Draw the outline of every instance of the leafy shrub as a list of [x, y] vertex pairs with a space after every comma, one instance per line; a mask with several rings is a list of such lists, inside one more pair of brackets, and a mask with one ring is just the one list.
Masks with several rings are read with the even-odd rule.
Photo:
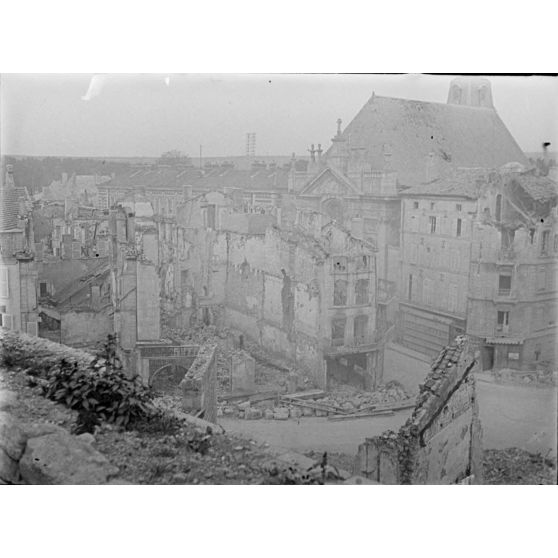
[[81, 423], [83, 431], [91, 431], [99, 421], [104, 421], [125, 427], [151, 414], [151, 395], [148, 389], [135, 379], [129, 379], [109, 355], [97, 357], [88, 368], [79, 367], [77, 363], [63, 360], [49, 371], [47, 386], [43, 388], [45, 396], [81, 413], [77, 423]]
[[153, 413], [150, 403], [152, 397], [150, 391], [136, 379], [129, 379], [125, 374], [116, 353], [116, 336], [109, 335], [101, 351], [96, 356], [42, 339], [3, 329], [0, 333], [0, 350], [3, 364], [9, 367], [22, 367], [42, 389], [45, 396], [79, 412], [78, 419], [75, 429], [75, 433], [92, 432], [95, 425], [103, 421], [126, 427], [141, 419], [148, 419]]

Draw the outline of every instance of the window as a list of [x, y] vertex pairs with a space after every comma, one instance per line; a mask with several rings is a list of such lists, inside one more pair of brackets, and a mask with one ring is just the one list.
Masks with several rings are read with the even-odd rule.
[[415, 201], [414, 203], [413, 201], [413, 208], [415, 209], [419, 209], [419, 202]]
[[332, 331], [331, 329], [332, 344], [335, 346], [344, 345], [345, 330], [346, 318], [334, 318], [331, 323]]
[[408, 285], [408, 299], [411, 300], [412, 300], [412, 296], [413, 280], [413, 275], [411, 274], [409, 274]]
[[495, 219], [497, 222], [501, 221], [502, 205], [502, 195], [500, 194], [499, 193], [496, 197]]
[[7, 268], [0, 268], [0, 298], [9, 298], [9, 277]]
[[345, 257], [337, 257], [333, 259], [333, 268], [334, 272], [345, 272], [347, 269], [347, 261]]
[[462, 219], [458, 217], [457, 222], [456, 231], [456, 235], [457, 237], [461, 237], [462, 229]]
[[434, 210], [435, 206], [435, 204], [436, 203], [432, 202], [430, 204], [430, 209], [433, 210]]
[[430, 233], [433, 234], [436, 232], [436, 217], [432, 216], [429, 217], [430, 227]]
[[362, 256], [356, 258], [356, 267], [357, 271], [361, 271], [368, 270], [368, 256]]
[[530, 228], [532, 229], [529, 229], [529, 236], [530, 244], [534, 244], [535, 233], [535, 229], [534, 228]]
[[462, 204], [456, 204], [456, 211], [461, 212], [462, 210]]
[[542, 232], [541, 247], [541, 254], [547, 254], [548, 250], [548, 245], [549, 241], [550, 231], [546, 230]]
[[335, 279], [334, 283], [333, 306], [345, 306], [347, 303], [347, 281], [342, 279]]
[[499, 275], [499, 283], [498, 294], [501, 296], [509, 296], [511, 292], [511, 282], [512, 278], [511, 275]]
[[40, 297], [44, 297], [48, 295], [47, 284], [46, 282], [40, 282]]
[[360, 345], [366, 343], [368, 336], [367, 337], [368, 321], [368, 317], [364, 315], [360, 315], [355, 317], [354, 322], [354, 338], [355, 344]]
[[498, 331], [502, 331], [506, 329], [509, 325], [509, 311], [498, 311], [497, 314], [497, 319]]
[[369, 279], [360, 279], [356, 281], [355, 290], [355, 304], [360, 305], [364, 304], [368, 304], [369, 300]]
[[537, 279], [536, 283], [537, 287], [537, 291], [545, 290], [546, 286], [546, 267], [544, 266], [538, 266], [537, 271]]

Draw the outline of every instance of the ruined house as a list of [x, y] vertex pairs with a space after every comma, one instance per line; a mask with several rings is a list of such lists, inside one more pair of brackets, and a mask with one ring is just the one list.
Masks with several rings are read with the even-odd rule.
[[113, 332], [113, 313], [111, 289], [112, 285], [108, 258], [90, 258], [81, 260], [45, 261], [41, 262], [38, 281], [39, 285], [39, 309], [41, 320], [38, 335], [56, 342], [75, 347], [95, 349], [105, 340], [108, 334]]
[[402, 193], [402, 253], [399, 336], [402, 343], [420, 352], [433, 356], [456, 335], [466, 332], [476, 341], [483, 354], [482, 363], [484, 369], [516, 368], [523, 369], [535, 366], [536, 361], [554, 360], [556, 301], [556, 269], [558, 244], [554, 241], [556, 233], [556, 183], [547, 177], [536, 176], [533, 171], [523, 171], [521, 165], [507, 165], [497, 170], [462, 169], [451, 176], [411, 188]]
[[264, 346], [271, 352], [291, 362], [300, 370], [305, 370], [317, 385], [324, 387], [333, 383], [347, 383], [370, 389], [381, 382], [383, 369], [383, 334], [377, 320], [376, 254], [374, 245], [352, 236], [349, 232], [333, 223], [329, 223], [323, 228], [319, 239], [298, 229], [283, 230], [277, 227], [266, 227], [250, 234], [222, 230], [216, 235], [211, 256], [214, 264], [213, 287], [216, 297], [224, 306], [224, 323]]
[[26, 200], [18, 190], [14, 182], [12, 165], [6, 165], [6, 171], [4, 176], [0, 176], [0, 325], [6, 328], [25, 332], [31, 335], [38, 335], [37, 297], [36, 292], [37, 270], [33, 252], [33, 234], [32, 223], [27, 214]]

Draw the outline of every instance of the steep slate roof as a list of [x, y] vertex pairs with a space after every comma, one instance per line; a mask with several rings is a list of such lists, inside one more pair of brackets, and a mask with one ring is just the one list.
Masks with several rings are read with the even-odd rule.
[[444, 168], [475, 167], [495, 168], [514, 161], [527, 165], [527, 159], [494, 109], [383, 97], [373, 95], [342, 133], [348, 148], [363, 148], [365, 157], [374, 169], [384, 169], [384, 150], [387, 145], [392, 153], [390, 167], [397, 172], [399, 183], [410, 186], [425, 180], [427, 159], [432, 151], [436, 154], [436, 162], [444, 173]]
[[18, 225], [19, 203], [17, 194], [14, 188], [10, 188], [0, 184], [0, 231], [16, 230], [18, 229]]
[[522, 187], [524, 191], [537, 201], [543, 202], [554, 199], [558, 196], [558, 184], [553, 180], [544, 176], [537, 176], [531, 173], [524, 173], [515, 178], [515, 181]]
[[451, 175], [431, 181], [427, 183], [417, 185], [402, 191], [400, 195], [406, 197], [436, 196], [445, 197], [454, 197], [472, 199], [479, 199], [482, 187], [490, 180], [490, 171], [486, 169], [456, 169]]
[[101, 260], [90, 266], [88, 272], [77, 280], [69, 283], [60, 290], [56, 292], [52, 298], [56, 305], [60, 307], [71, 305], [72, 297], [76, 298], [74, 302], [78, 304], [83, 302], [83, 296], [78, 297], [82, 290], [94, 283], [102, 283], [110, 273], [108, 258], [98, 258]]

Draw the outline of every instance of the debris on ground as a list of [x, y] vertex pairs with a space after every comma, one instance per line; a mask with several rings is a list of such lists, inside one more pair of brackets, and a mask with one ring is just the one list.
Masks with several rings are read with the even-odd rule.
[[506, 485], [524, 485], [557, 484], [557, 474], [556, 459], [551, 459], [540, 454], [533, 453], [517, 448], [509, 448], [501, 450], [485, 450], [483, 463], [484, 469], [485, 484]]
[[302, 417], [329, 417], [332, 421], [391, 414], [395, 411], [414, 407], [415, 401], [398, 382], [390, 382], [373, 392], [366, 392], [350, 386], [338, 386], [334, 391], [328, 392], [318, 389], [311, 389], [301, 392], [287, 393], [271, 390], [252, 393], [221, 394], [219, 398], [218, 416], [251, 420], [260, 418], [270, 420], [284, 420], [291, 418], [298, 420]]

